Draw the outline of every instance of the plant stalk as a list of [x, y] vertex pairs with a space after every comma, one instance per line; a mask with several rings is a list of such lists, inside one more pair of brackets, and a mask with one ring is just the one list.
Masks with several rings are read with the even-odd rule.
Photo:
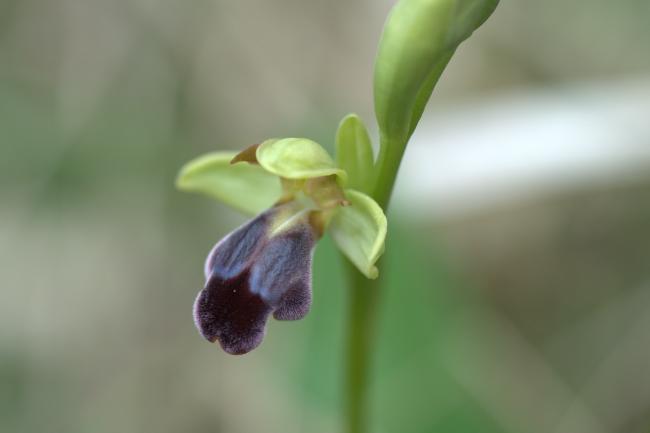
[[[368, 279], [355, 268], [348, 260], [344, 258], [348, 283], [349, 296], [346, 369], [345, 373], [346, 385], [346, 433], [367, 433], [368, 405], [368, 386], [370, 377], [372, 356], [378, 319], [378, 310], [380, 303], [381, 289], [381, 277], [374, 280]], [[377, 160], [376, 169], [377, 175], [371, 195], [382, 208], [386, 212], [406, 143], [391, 143], [382, 138], [380, 145], [380, 153]]]
[[368, 398], [367, 398], [370, 373], [371, 355], [374, 344], [380, 293], [377, 280], [370, 280], [363, 275], [346, 259], [346, 271], [349, 281], [349, 318], [347, 338], [346, 381], [346, 433], [365, 433], [367, 429]]

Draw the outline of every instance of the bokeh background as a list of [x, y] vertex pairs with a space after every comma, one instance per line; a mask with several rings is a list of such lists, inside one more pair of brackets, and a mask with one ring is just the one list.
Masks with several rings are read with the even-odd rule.
[[[177, 169], [188, 159], [215, 149], [236, 149], [272, 136], [306, 136], [331, 147], [338, 119], [354, 110], [374, 129], [371, 76], [377, 41], [391, 1], [205, 0], [190, 2], [170, 0], [0, 0], [0, 432], [125, 432], [335, 432], [341, 428], [342, 356], [347, 300], [338, 256], [327, 238], [316, 251], [313, 310], [305, 320], [293, 323], [271, 322], [263, 346], [245, 357], [230, 357], [197, 336], [189, 311], [202, 282], [202, 262], [213, 244], [245, 217], [205, 198], [176, 192], [172, 186]], [[443, 76], [409, 148], [395, 196], [384, 273], [386, 280], [371, 391], [372, 432], [519, 433], [647, 433], [650, 429], [650, 23], [650, 2], [645, 0], [503, 1], [487, 24], [462, 46]]]

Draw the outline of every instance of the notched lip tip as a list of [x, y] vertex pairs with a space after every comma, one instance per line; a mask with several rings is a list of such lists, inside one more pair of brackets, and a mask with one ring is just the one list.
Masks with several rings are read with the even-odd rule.
[[254, 342], [252, 346], [248, 346], [228, 345], [224, 343], [217, 337], [214, 342], [217, 342], [223, 351], [230, 355], [236, 356], [240, 356], [245, 355], [251, 352], [260, 346], [262, 340]]
[[210, 336], [204, 332], [203, 328], [198, 322], [195, 315], [195, 325], [198, 332], [201, 337], [210, 343], [215, 343], [219, 340], [218, 336]]
[[211, 343], [215, 343], [219, 340], [218, 339], [217, 337], [210, 338], [203, 333], [204, 332], [199, 331], [202, 337], [207, 341]]
[[229, 355], [236, 356], [243, 356], [251, 352], [253, 350], [242, 351], [244, 350], [230, 350], [230, 349], [223, 346], [221, 346], [221, 349], [226, 353]]

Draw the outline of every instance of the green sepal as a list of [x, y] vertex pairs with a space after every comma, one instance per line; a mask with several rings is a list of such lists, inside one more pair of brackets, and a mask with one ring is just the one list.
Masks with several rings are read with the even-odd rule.
[[236, 156], [238, 152], [216, 152], [201, 156], [185, 164], [181, 169], [176, 181], [177, 188], [184, 191], [199, 192], [215, 198], [247, 214], [255, 215], [272, 206], [281, 196], [282, 192], [279, 179], [258, 165], [243, 162], [231, 164], [231, 160]]
[[345, 192], [350, 205], [342, 207], [336, 211], [329, 224], [328, 230], [333, 240], [341, 251], [358, 269], [362, 274], [371, 279], [377, 278], [378, 270], [375, 264], [384, 251], [384, 244], [387, 231], [387, 220], [380, 206], [371, 198], [365, 194], [348, 188]]
[[355, 114], [350, 114], [343, 118], [339, 125], [336, 135], [336, 157], [337, 165], [348, 173], [348, 187], [366, 192], [370, 188], [370, 184], [372, 180], [374, 163], [372, 145], [366, 128], [360, 118]]
[[489, 17], [498, 4], [498, 0], [400, 0], [392, 10], [384, 28], [375, 65], [374, 82], [374, 95], [376, 115], [382, 137], [400, 143], [405, 143], [413, 132], [435, 85], [458, 45], [463, 41]]
[[260, 165], [269, 172], [281, 177], [289, 179], [306, 179], [332, 175], [336, 175], [341, 183], [345, 184], [347, 180], [347, 175], [345, 171], [337, 167], [333, 160], [324, 148], [314, 141], [303, 138], [266, 139], [257, 149], [256, 156]]

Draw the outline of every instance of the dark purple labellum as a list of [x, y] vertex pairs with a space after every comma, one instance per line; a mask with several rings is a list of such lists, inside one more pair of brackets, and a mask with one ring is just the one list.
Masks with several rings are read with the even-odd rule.
[[296, 320], [306, 316], [311, 304], [311, 257], [316, 237], [307, 217], [296, 219], [288, 228], [270, 236], [269, 231], [277, 216], [283, 211], [283, 205], [268, 210], [229, 234], [215, 246], [207, 258], [205, 266], [206, 286], [198, 295], [194, 305], [194, 318], [196, 326], [203, 337], [212, 342], [218, 341], [226, 352], [233, 354], [244, 354], [258, 346], [263, 339], [267, 318], [271, 312], [277, 320]]

